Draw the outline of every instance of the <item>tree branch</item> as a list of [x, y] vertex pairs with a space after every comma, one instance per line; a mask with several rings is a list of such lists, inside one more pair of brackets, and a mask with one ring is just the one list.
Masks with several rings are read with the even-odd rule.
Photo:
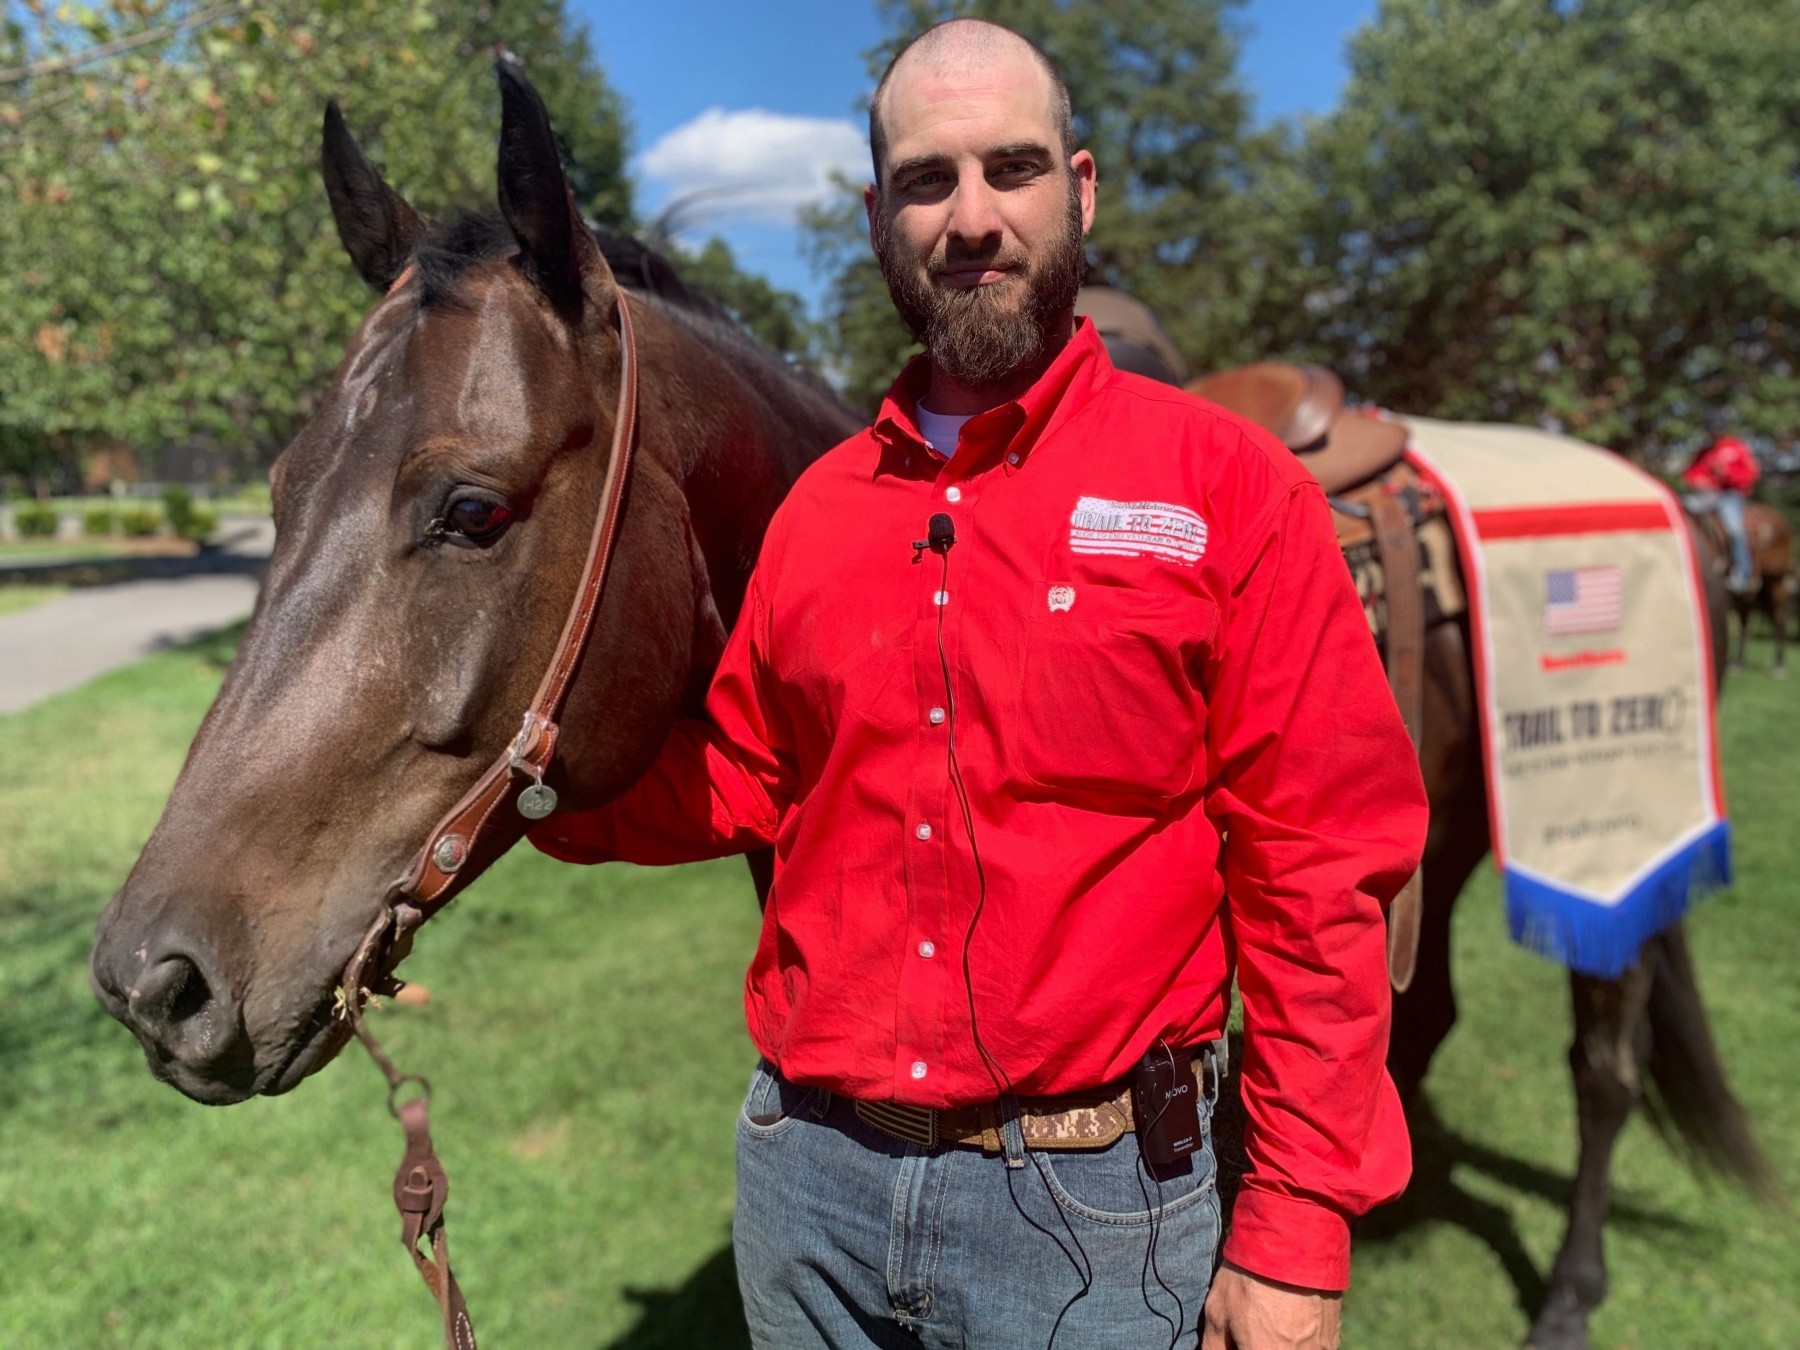
[[0, 71], [0, 86], [67, 72], [85, 65], [162, 41], [186, 31], [232, 17], [239, 13], [240, 6], [233, 4], [215, 6], [170, 23], [162, 24], [132, 35], [90, 47], [78, 52]]

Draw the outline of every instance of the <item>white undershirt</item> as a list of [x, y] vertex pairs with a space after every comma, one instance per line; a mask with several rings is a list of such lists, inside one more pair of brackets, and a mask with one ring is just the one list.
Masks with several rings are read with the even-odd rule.
[[920, 401], [915, 406], [916, 417], [921, 434], [934, 451], [946, 458], [952, 457], [956, 451], [959, 435], [963, 426], [974, 415], [947, 415], [931, 411]]

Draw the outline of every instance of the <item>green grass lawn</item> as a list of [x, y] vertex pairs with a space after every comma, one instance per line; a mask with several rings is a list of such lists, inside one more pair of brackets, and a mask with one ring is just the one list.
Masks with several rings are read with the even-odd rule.
[[[160, 656], [0, 723], [0, 1346], [435, 1346], [434, 1308], [398, 1246], [387, 1190], [400, 1145], [374, 1069], [354, 1051], [289, 1097], [209, 1111], [152, 1082], [132, 1039], [92, 1003], [83, 968], [93, 920], [147, 834], [230, 652], [225, 639]], [[665, 871], [568, 868], [517, 851], [423, 935], [407, 974], [431, 989], [431, 1005], [376, 1014], [400, 1061], [436, 1082], [435, 1135], [451, 1172], [454, 1255], [484, 1343], [497, 1347], [728, 1347], [744, 1343], [728, 1249], [733, 1118], [751, 1060], [738, 1002], [757, 911], [739, 863]], [[1464, 1016], [1435, 1069], [1415, 1193], [1361, 1236], [1345, 1341], [1350, 1347], [1516, 1346], [1558, 1240], [1574, 1149], [1565, 982], [1558, 970], [1507, 945], [1492, 877], [1485, 873], [1464, 899], [1458, 938]], [[1766, 646], [1728, 696], [1723, 741], [1739, 837], [1740, 885], [1697, 913], [1691, 927], [1718, 1039], [1776, 1165], [1792, 1180], [1800, 1141], [1800, 833], [1792, 823], [1795, 685], [1770, 680]], [[1610, 1248], [1615, 1293], [1595, 1324], [1596, 1344], [1617, 1348], [1800, 1345], [1800, 1235], [1793, 1217], [1762, 1213], [1731, 1191], [1695, 1182], [1637, 1122], [1621, 1146]]]

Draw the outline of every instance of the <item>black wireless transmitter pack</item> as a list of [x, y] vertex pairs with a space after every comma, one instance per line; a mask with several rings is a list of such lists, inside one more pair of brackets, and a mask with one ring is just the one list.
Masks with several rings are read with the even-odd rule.
[[1173, 1048], [1160, 1039], [1138, 1064], [1132, 1079], [1132, 1105], [1142, 1158], [1151, 1166], [1169, 1166], [1196, 1151], [1201, 1145], [1197, 1084], [1192, 1069], [1192, 1050]]

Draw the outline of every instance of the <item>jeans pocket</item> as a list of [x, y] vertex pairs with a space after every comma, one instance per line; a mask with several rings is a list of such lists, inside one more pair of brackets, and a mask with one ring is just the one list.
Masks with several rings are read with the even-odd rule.
[[803, 1114], [818, 1114], [817, 1108], [824, 1094], [822, 1089], [796, 1085], [781, 1077], [766, 1060], [760, 1058], [753, 1072], [738, 1124], [741, 1132], [758, 1139], [776, 1138], [787, 1132]]
[[1066, 1213], [1093, 1223], [1115, 1226], [1147, 1225], [1177, 1215], [1206, 1199], [1214, 1190], [1214, 1161], [1209, 1137], [1199, 1149], [1171, 1166], [1150, 1169], [1143, 1161], [1136, 1134], [1129, 1132], [1106, 1148], [1097, 1150], [1044, 1151], [1037, 1154], [1055, 1201]]

